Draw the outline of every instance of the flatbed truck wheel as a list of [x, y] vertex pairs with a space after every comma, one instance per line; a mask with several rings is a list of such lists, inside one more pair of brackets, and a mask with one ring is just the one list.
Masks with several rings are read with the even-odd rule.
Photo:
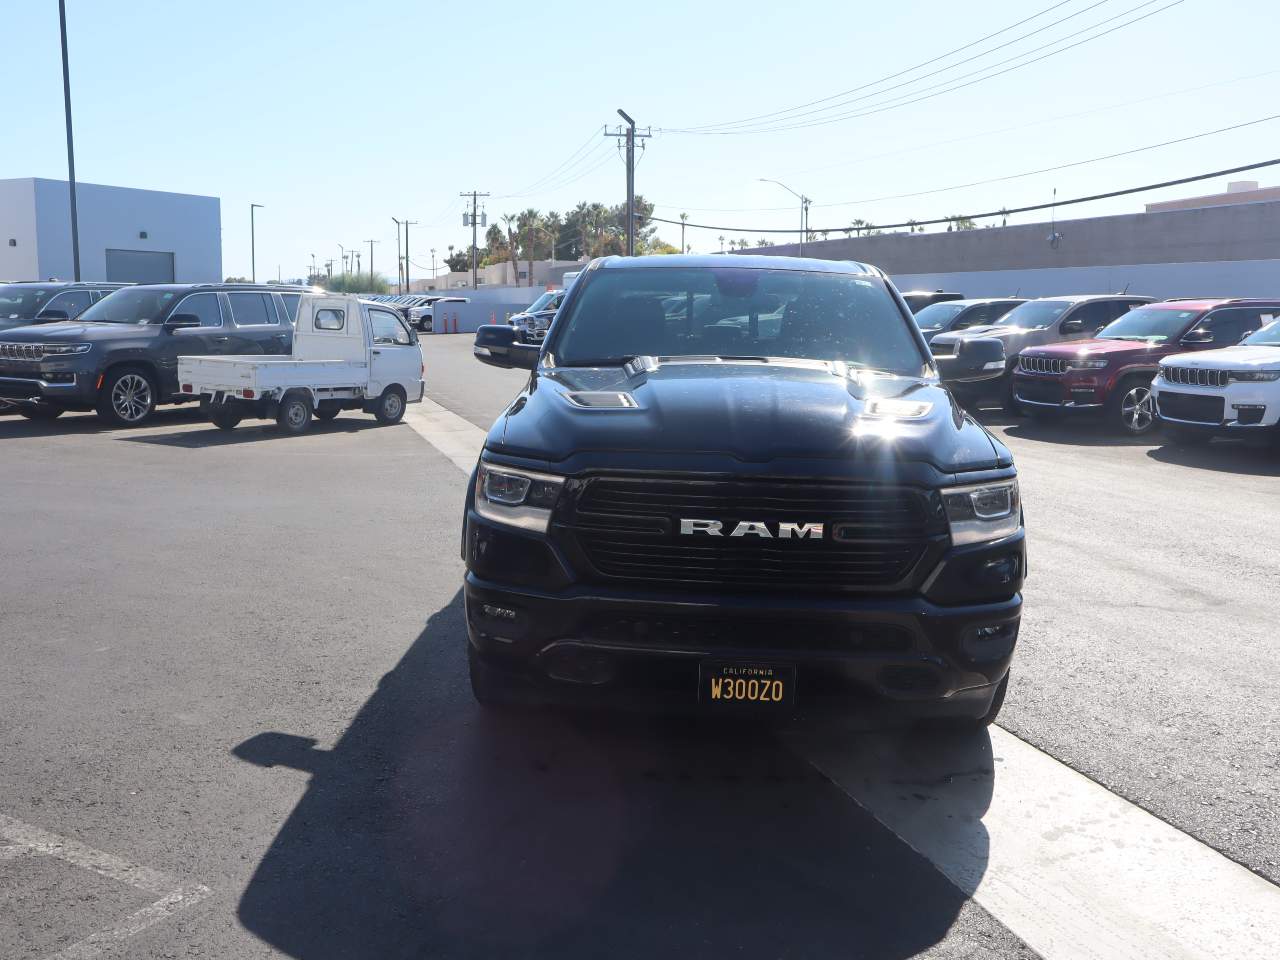
[[305, 394], [295, 393], [289, 393], [279, 403], [276, 417], [278, 425], [283, 432], [292, 435], [296, 435], [306, 432], [311, 422], [313, 413], [311, 401]]

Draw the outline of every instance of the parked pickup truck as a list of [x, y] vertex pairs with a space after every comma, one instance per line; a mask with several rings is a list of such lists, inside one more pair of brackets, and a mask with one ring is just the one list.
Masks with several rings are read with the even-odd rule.
[[[561, 701], [724, 712], [886, 712], [900, 719], [947, 718], [954, 725], [989, 724], [1001, 709], [1018, 633], [1026, 552], [1017, 477], [1010, 450], [951, 402], [917, 326], [882, 271], [866, 264], [780, 257], [669, 256], [596, 259], [571, 286], [542, 347], [521, 343], [504, 323], [479, 327], [473, 353], [485, 364], [527, 371], [524, 387], [490, 430], [468, 490], [462, 538], [472, 691], [482, 704]], [[999, 363], [1000, 343], [988, 339], [974, 350]]]
[[198, 397], [213, 423], [223, 430], [232, 430], [246, 417], [274, 418], [285, 433], [297, 434], [307, 430], [313, 415], [329, 421], [345, 409], [359, 409], [374, 415], [383, 424], [394, 424], [403, 417], [406, 403], [422, 401], [424, 368], [417, 336], [391, 308], [350, 295], [320, 294], [303, 296], [299, 305], [291, 354], [282, 356], [191, 356], [179, 358], [178, 377], [183, 395]]

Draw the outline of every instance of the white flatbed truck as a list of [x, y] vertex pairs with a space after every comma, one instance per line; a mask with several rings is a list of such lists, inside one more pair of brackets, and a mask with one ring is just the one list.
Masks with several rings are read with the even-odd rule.
[[404, 415], [407, 403], [421, 401], [424, 393], [424, 365], [418, 338], [396, 311], [378, 303], [343, 294], [308, 294], [300, 298], [290, 356], [191, 356], [179, 358], [179, 385], [183, 394], [198, 396], [211, 421], [221, 429], [232, 430], [244, 419], [252, 417], [275, 419], [284, 433], [299, 434], [309, 427], [313, 416], [329, 421], [344, 410], [357, 409], [373, 415], [383, 424], [396, 424]]

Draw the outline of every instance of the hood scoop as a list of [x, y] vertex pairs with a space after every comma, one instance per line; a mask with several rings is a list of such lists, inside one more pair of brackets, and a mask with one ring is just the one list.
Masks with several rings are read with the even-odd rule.
[[572, 404], [577, 407], [595, 409], [636, 409], [639, 405], [630, 393], [615, 391], [578, 391], [574, 392], [566, 392], [562, 395]]

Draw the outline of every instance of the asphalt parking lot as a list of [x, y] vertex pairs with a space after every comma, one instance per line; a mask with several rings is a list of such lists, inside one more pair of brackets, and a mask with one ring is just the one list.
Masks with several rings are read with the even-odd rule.
[[[791, 731], [557, 714], [485, 716], [466, 686], [457, 538], [464, 476], [412, 422], [388, 429], [354, 413], [290, 439], [261, 421], [224, 435], [189, 412], [174, 409], [144, 430], [113, 432], [78, 414], [47, 425], [0, 417], [0, 521], [6, 531], [0, 644], [0, 957], [163, 957], [708, 956], [1018, 957], [1057, 954], [981, 904], [982, 875], [962, 877], [925, 836], [877, 803], [911, 810], [955, 802], [950, 789], [964, 786], [964, 815], [944, 829], [1000, 882], [998, 806], [1009, 791], [1036, 789], [1012, 775], [1019, 739], [1274, 883], [1280, 880], [1280, 732], [1274, 614], [1280, 567], [1268, 531], [1280, 530], [1279, 456], [1217, 443], [1194, 453], [1100, 437], [1091, 427], [989, 419], [1017, 455], [1028, 514], [1032, 572], [1014, 685], [993, 737]], [[467, 422], [486, 427], [519, 387], [520, 375], [475, 364], [465, 336], [424, 339], [430, 396]]]

